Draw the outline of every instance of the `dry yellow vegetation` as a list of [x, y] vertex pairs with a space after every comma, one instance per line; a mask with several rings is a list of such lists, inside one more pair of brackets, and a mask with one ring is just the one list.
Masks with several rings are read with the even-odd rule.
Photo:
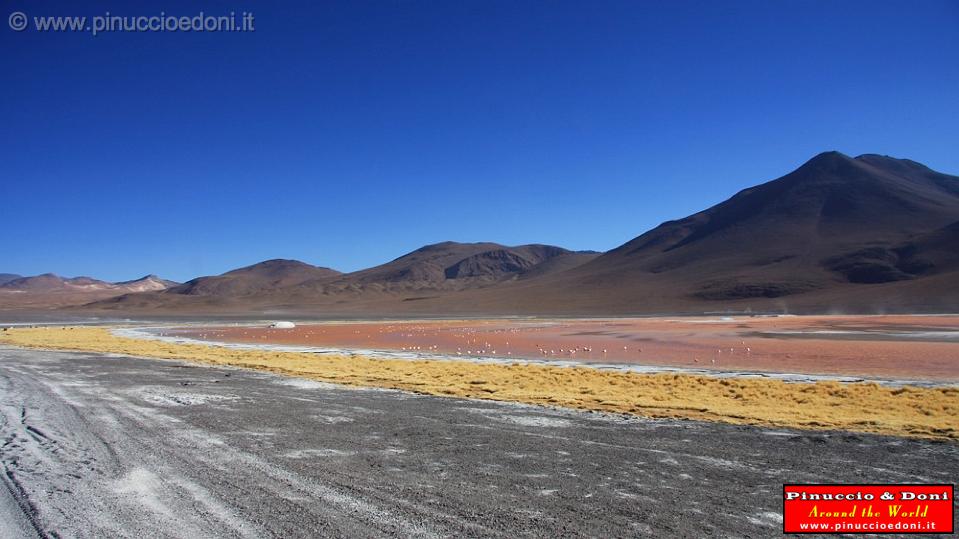
[[843, 384], [836, 382], [794, 383], [765, 379], [735, 379], [683, 374], [641, 374], [582, 367], [562, 367], [533, 364], [482, 364], [459, 361], [381, 359], [355, 355], [326, 355], [246, 349], [242, 350], [195, 344], [176, 344], [119, 337], [102, 327], [60, 327], [52, 328], [16, 328], [0, 332], [0, 343], [22, 347], [111, 353], [142, 357], [172, 359], [260, 370], [346, 385], [398, 389], [424, 394], [528, 403], [658, 418], [683, 418], [740, 424], [822, 430], [834, 429], [892, 435], [956, 440], [959, 436], [959, 389], [953, 387], [931, 388], [907, 386], [896, 388], [870, 383]]

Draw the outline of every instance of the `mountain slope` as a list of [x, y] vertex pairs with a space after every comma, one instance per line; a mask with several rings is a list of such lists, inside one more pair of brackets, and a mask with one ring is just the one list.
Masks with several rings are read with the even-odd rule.
[[575, 254], [560, 247], [536, 244], [511, 247], [493, 243], [460, 243], [448, 241], [423, 247], [380, 266], [344, 275], [343, 282], [362, 285], [377, 284], [390, 288], [457, 288], [481, 281], [492, 282], [519, 275], [546, 261]]
[[898, 245], [870, 247], [830, 258], [824, 261], [826, 267], [844, 276], [849, 282], [860, 283], [879, 283], [913, 279], [920, 277], [959, 269], [959, 221]]

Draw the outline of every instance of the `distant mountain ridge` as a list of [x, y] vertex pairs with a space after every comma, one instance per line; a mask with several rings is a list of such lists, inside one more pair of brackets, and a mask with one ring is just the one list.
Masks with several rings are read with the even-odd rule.
[[572, 267], [594, 258], [599, 253], [570, 251], [559, 247], [535, 244], [510, 247], [494, 243], [462, 243], [447, 241], [422, 247], [379, 266], [350, 273], [343, 273], [293, 260], [271, 260], [211, 277], [202, 277], [154, 294], [132, 294], [109, 299], [95, 306], [116, 309], [190, 308], [197, 305], [218, 308], [233, 308], [240, 303], [294, 305], [305, 302], [312, 303], [391, 300], [404, 301], [411, 294], [416, 294], [413, 299], [424, 299], [420, 294], [440, 295], [457, 291], [485, 288], [514, 279], [537, 270], [547, 273]]
[[120, 290], [126, 292], [135, 292], [163, 290], [178, 283], [162, 279], [154, 275], [148, 275], [135, 280], [112, 283], [84, 276], [69, 278], [56, 275], [52, 273], [47, 273], [35, 276], [12, 278], [0, 284], [0, 289], [11, 291], [26, 291], [30, 290], [41, 291], [74, 290]]
[[[428, 245], [373, 268], [345, 273], [292, 260], [274, 260], [156, 290], [116, 295], [86, 306], [90, 309], [171, 312], [244, 312], [268, 310], [321, 314], [348, 313], [358, 316], [400, 314], [585, 314], [589, 315], [733, 311], [820, 312], [959, 312], [959, 178], [935, 171], [914, 161], [873, 154], [850, 157], [838, 152], [823, 152], [783, 177], [742, 190], [723, 202], [689, 216], [664, 223], [605, 253], [576, 252], [553, 246], [445, 242]], [[89, 279], [63, 285], [79, 287], [98, 286]], [[1, 291], [20, 278], [0, 286]]]
[[44, 307], [72, 305], [100, 300], [125, 294], [162, 291], [179, 283], [162, 279], [154, 275], [148, 275], [136, 280], [112, 283], [84, 276], [71, 278], [63, 277], [50, 273], [25, 277], [19, 276], [0, 283], [0, 307]]

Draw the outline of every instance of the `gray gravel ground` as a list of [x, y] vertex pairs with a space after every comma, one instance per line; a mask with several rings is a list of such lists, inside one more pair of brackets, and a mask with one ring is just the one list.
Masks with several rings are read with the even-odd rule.
[[255, 372], [126, 357], [0, 348], [0, 462], [4, 471], [0, 491], [0, 537], [474, 537], [546, 537], [569, 536], [622, 537], [780, 537], [782, 482], [954, 482], [959, 472], [957, 445], [843, 433], [812, 433], [679, 421], [657, 421], [489, 402], [420, 396], [394, 391], [352, 389]]

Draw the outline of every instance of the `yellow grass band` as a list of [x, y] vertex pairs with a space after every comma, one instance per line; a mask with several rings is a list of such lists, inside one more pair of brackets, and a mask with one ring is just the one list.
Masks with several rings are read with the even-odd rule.
[[822, 430], [842, 430], [911, 437], [956, 440], [959, 436], [959, 388], [886, 387], [873, 383], [841, 384], [837, 382], [794, 383], [765, 379], [734, 379], [685, 374], [644, 374], [579, 367], [565, 367], [531, 364], [482, 364], [459, 361], [379, 359], [357, 355], [323, 354], [233, 349], [193, 344], [178, 344], [118, 337], [103, 327], [48, 327], [44, 328], [14, 328], [0, 332], [0, 343], [21, 347], [110, 353], [152, 358], [173, 359], [259, 370], [345, 385], [396, 389], [425, 394], [555, 406], [657, 418], [679, 418], [764, 426]]

